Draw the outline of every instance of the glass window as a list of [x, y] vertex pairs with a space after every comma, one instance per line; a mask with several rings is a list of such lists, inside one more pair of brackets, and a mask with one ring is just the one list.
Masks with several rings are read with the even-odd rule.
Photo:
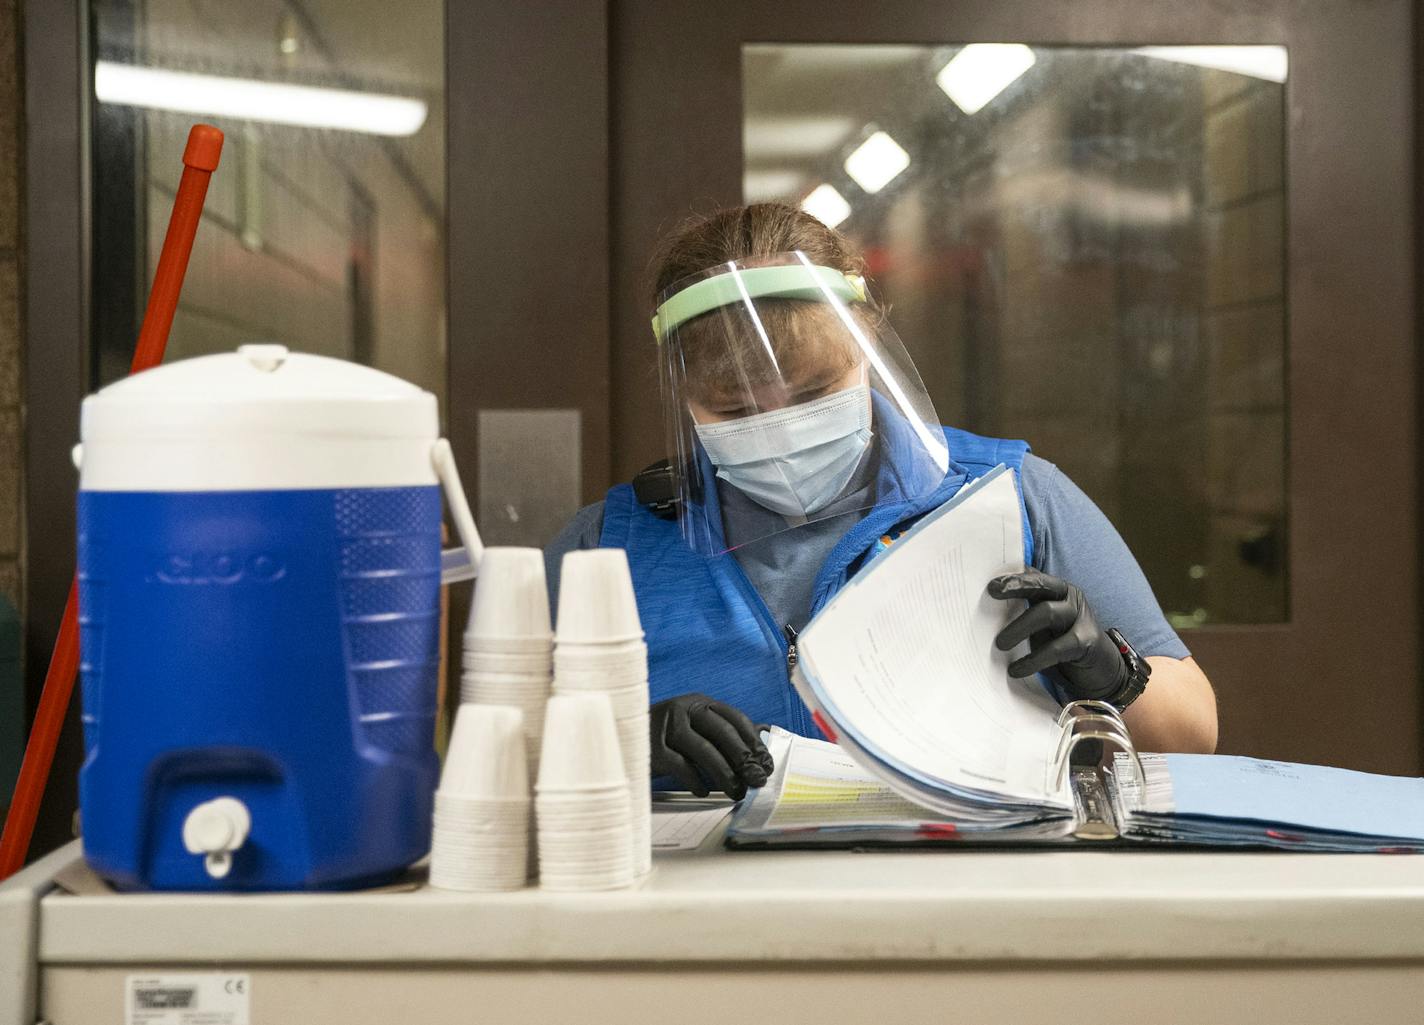
[[960, 47], [755, 45], [743, 49], [745, 199], [795, 202], [854, 237], [945, 422], [986, 434], [1029, 439], [1036, 453], [1058, 464], [1112, 519], [1137, 556], [1174, 625], [1280, 622], [1287, 618], [1285, 321], [1283, 119], [1286, 54], [1281, 47], [1074, 48], [979, 44]]
[[169, 361], [260, 340], [362, 362], [409, 379], [444, 399], [446, 372], [444, 234], [444, 0], [416, 0], [399, 6], [359, 0], [93, 0], [96, 102], [93, 109], [94, 376], [99, 384], [124, 374], [171, 209], [188, 129], [198, 120], [213, 123], [226, 133], [221, 164], [213, 179], [166, 356]]

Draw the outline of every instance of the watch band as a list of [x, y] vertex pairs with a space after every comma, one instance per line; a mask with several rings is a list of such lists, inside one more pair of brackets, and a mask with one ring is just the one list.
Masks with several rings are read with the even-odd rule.
[[1118, 629], [1112, 628], [1106, 631], [1107, 635], [1118, 648], [1128, 671], [1127, 679], [1117, 692], [1105, 699], [1122, 712], [1145, 691], [1152, 667], [1136, 651]]

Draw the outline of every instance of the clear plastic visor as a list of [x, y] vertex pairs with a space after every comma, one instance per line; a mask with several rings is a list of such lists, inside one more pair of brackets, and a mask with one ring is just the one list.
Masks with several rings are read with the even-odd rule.
[[924, 385], [896, 334], [867, 295], [862, 279], [811, 262], [804, 254], [794, 251], [758, 261], [722, 264], [676, 283], [661, 294], [652, 325], [658, 341], [668, 455], [676, 476], [678, 521], [689, 544], [702, 554], [718, 554], [813, 524], [838, 536], [876, 506], [908, 507], [930, 497], [942, 483], [950, 462], [944, 436]]

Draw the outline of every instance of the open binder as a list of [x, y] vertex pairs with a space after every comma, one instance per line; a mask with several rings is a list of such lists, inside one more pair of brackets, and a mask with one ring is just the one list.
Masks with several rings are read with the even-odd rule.
[[801, 633], [792, 681], [830, 744], [774, 731], [770, 739], [777, 768], [770, 782], [743, 802], [728, 828], [731, 846], [968, 841], [1050, 843], [1125, 840], [1216, 845], [1266, 845], [1301, 850], [1416, 850], [1424, 848], [1424, 780], [1226, 756], [1139, 754], [1118, 709], [1101, 701], [1061, 702], [1050, 682], [1012, 679], [1006, 668], [1017, 652], [998, 652], [992, 640], [1019, 609], [986, 596], [990, 578], [1024, 568], [1022, 521], [1014, 474], [999, 466], [918, 523], [840, 590]]
[[[777, 766], [770, 781], [739, 804], [727, 829], [729, 848], [923, 846], [1136, 846], [1139, 842], [1203, 848], [1271, 848], [1308, 852], [1424, 852], [1424, 779], [1375, 775], [1342, 769], [1228, 756], [1138, 754], [1115, 712], [1075, 704], [1065, 708], [1061, 722], [1064, 732], [1055, 767], [1072, 796], [1072, 811], [1028, 821], [986, 825], [939, 814], [911, 800], [865, 769], [839, 746], [774, 729], [767, 739]], [[1109, 761], [1075, 762], [1073, 753], [1095, 739], [1109, 748]]]
[[[773, 729], [767, 740], [776, 768], [766, 786], [750, 793], [734, 814], [727, 833], [729, 847], [905, 845], [953, 841], [1002, 843], [1054, 843], [1072, 840], [1109, 840], [1119, 838], [1123, 795], [1147, 789], [1140, 759], [1117, 711], [1089, 707], [1095, 703], [1075, 703], [1062, 710], [1062, 738], [1052, 766], [1058, 784], [1073, 795], [1070, 809], [1045, 809], [1042, 814], [1008, 821], [978, 822], [925, 807], [866, 770], [840, 746]], [[1124, 756], [1121, 763], [1074, 763], [1074, 754], [1096, 740]], [[1118, 773], [1135, 773], [1137, 789], [1119, 787], [1114, 780]]]

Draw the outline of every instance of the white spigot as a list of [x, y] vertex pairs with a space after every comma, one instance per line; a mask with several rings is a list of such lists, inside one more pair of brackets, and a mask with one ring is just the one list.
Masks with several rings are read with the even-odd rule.
[[233, 853], [245, 843], [251, 827], [251, 816], [245, 804], [236, 798], [224, 796], [201, 804], [191, 810], [184, 822], [182, 834], [185, 847], [189, 853], [205, 855], [204, 865], [209, 876], [215, 879], [225, 878], [231, 870]]

